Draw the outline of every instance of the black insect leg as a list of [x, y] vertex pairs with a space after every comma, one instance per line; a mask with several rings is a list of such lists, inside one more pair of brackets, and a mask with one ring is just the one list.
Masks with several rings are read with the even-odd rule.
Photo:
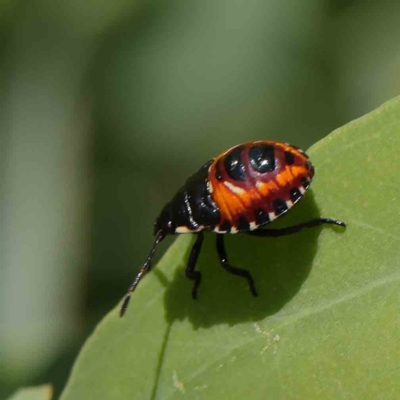
[[347, 226], [344, 222], [336, 220], [329, 218], [318, 218], [307, 222], [292, 226], [284, 228], [278, 229], [268, 229], [258, 230], [246, 232], [248, 234], [253, 236], [262, 237], [278, 237], [292, 234], [297, 233], [306, 228], [316, 227], [323, 224], [331, 224], [343, 227]]
[[201, 249], [204, 237], [204, 234], [201, 232], [197, 234], [197, 238], [195, 243], [192, 248], [189, 258], [186, 270], [186, 277], [194, 281], [192, 292], [192, 298], [195, 299], [197, 298], [197, 290], [201, 282], [201, 278], [202, 276], [201, 272], [195, 270], [196, 263]]
[[217, 234], [216, 243], [217, 250], [219, 257], [221, 265], [226, 271], [237, 276], [243, 277], [243, 278], [247, 279], [250, 289], [250, 290], [254, 297], [258, 296], [256, 291], [253, 279], [251, 275], [247, 270], [236, 267], [229, 265], [224, 243], [224, 236], [221, 234]]

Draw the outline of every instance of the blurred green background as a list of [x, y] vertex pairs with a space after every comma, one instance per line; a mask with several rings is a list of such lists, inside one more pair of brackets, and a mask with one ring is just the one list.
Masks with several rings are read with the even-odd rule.
[[0, 189], [0, 398], [4, 398], [20, 386], [51, 382], [59, 394], [82, 343], [101, 317], [120, 300], [152, 244], [152, 223], [162, 206], [189, 175], [206, 161], [232, 145], [253, 139], [273, 139], [287, 141], [305, 148], [343, 124], [367, 112], [400, 93], [400, 3], [395, 1], [341, 0], [113, 0], [32, 0], [28, 1], [2, 0], [0, 4]]

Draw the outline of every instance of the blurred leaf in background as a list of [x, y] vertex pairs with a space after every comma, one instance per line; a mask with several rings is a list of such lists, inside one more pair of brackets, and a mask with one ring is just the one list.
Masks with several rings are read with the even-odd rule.
[[397, 22], [400, 4], [387, 0], [378, 3], [370, 1], [222, 0], [85, 1], [35, 0], [20, 2], [9, 0], [0, 4], [1, 167], [0, 248], [0, 397], [9, 394], [18, 386], [54, 382], [56, 394], [61, 390], [79, 346], [96, 321], [120, 299], [152, 243], [152, 223], [160, 208], [189, 175], [204, 162], [234, 144], [252, 139], [276, 139], [307, 147], [340, 125], [369, 111], [400, 92], [398, 68], [400, 28]]

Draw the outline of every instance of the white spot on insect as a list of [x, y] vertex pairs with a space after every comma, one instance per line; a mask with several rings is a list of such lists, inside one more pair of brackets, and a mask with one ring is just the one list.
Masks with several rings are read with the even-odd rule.
[[293, 206], [293, 202], [289, 200], [285, 202], [287, 203], [286, 204], [288, 208], [291, 208]]
[[177, 228], [176, 226], [175, 232], [178, 233], [189, 233], [193, 232], [192, 230], [185, 226], [178, 226]]
[[301, 186], [299, 186], [299, 190], [302, 195], [305, 193], [305, 189]]
[[258, 226], [255, 222], [251, 222], [249, 223], [250, 229], [251, 231], [257, 229], [258, 227]]
[[174, 369], [172, 378], [174, 387], [180, 391], [180, 392], [185, 393], [185, 390], [183, 382], [178, 379], [178, 376], [176, 370], [175, 371]]
[[185, 226], [179, 226], [175, 228], [175, 232], [178, 233], [193, 233], [202, 231], [204, 228], [204, 226], [199, 226], [198, 228], [194, 229], [190, 229], [189, 227]]
[[238, 229], [237, 228], [233, 226], [230, 231], [231, 235], [232, 234], [238, 233]]
[[258, 181], [256, 182], [256, 186], [259, 190], [264, 184], [264, 183], [260, 181]]
[[209, 193], [212, 193], [213, 191], [213, 187], [211, 182], [209, 181], [207, 181], [207, 186]]
[[230, 190], [234, 193], [237, 194], [244, 194], [245, 192], [245, 190], [239, 187], [234, 185], [231, 183], [227, 181], [224, 181], [224, 185]]
[[272, 221], [276, 219], [277, 217], [275, 213], [276, 212], [270, 212], [268, 213], [270, 221]]

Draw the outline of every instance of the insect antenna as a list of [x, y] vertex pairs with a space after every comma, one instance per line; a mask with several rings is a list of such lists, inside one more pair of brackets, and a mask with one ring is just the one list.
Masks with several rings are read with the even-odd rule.
[[122, 304], [120, 311], [120, 317], [122, 317], [125, 313], [130, 301], [132, 293], [134, 292], [139, 283], [141, 279], [151, 268], [151, 261], [153, 257], [156, 250], [157, 245], [163, 240], [165, 236], [164, 232], [161, 230], [157, 232], [155, 240], [153, 245], [144, 263], [140, 269], [133, 282], [131, 286], [130, 286]]

